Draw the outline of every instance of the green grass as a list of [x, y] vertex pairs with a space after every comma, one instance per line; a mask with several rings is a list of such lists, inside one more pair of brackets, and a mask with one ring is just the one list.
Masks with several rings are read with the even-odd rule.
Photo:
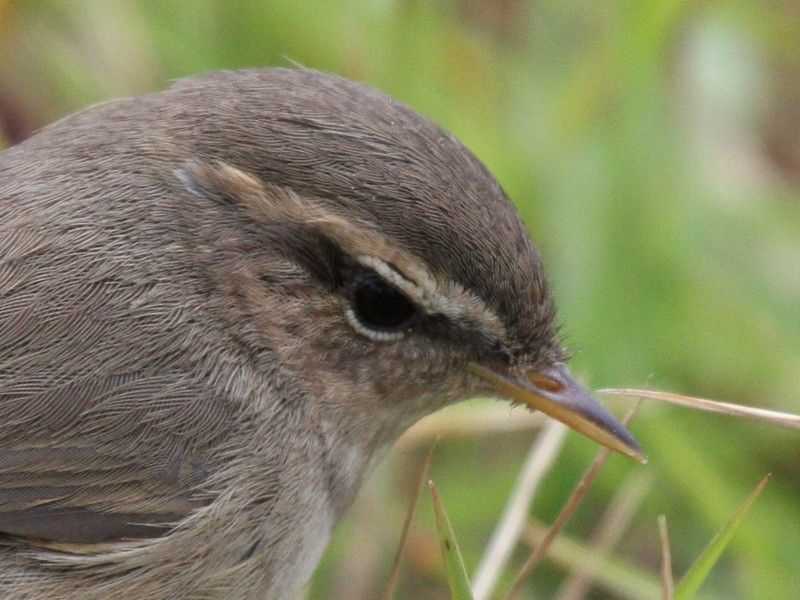
[[[640, 387], [652, 376], [650, 387], [797, 413], [800, 387], [800, 198], [798, 164], [788, 159], [800, 146], [798, 122], [800, 24], [790, 3], [639, 1], [362, 0], [358, 1], [114, 0], [0, 0], [0, 111], [7, 143], [65, 114], [104, 99], [162, 88], [172, 79], [209, 69], [299, 63], [377, 85], [454, 132], [489, 166], [516, 203], [543, 254], [576, 370], [590, 387]], [[568, 528], [566, 540], [586, 540], [617, 489], [633, 469], [648, 469], [656, 482], [614, 551], [614, 560], [658, 578], [660, 557], [656, 517], [667, 514], [675, 573], [683, 573], [765, 472], [774, 479], [751, 509], [702, 589], [710, 597], [754, 600], [788, 597], [800, 590], [800, 464], [797, 432], [649, 403], [631, 426], [651, 457], [646, 468], [613, 457]], [[311, 599], [378, 598], [388, 575], [421, 449], [407, 446], [381, 466], [346, 519], [311, 586]], [[472, 573], [507, 497], [532, 435], [526, 431], [455, 436], [443, 440], [430, 467], [458, 538], [468, 573]], [[423, 501], [409, 536], [408, 552], [396, 598], [449, 598], [430, 507]], [[551, 523], [597, 447], [572, 435], [532, 508], [534, 517]], [[554, 598], [567, 566], [548, 560], [526, 586], [527, 597]], [[606, 403], [621, 414], [627, 401], [608, 398]], [[591, 599], [618, 597], [594, 588]], [[512, 556], [513, 567], [521, 566], [526, 551]]]

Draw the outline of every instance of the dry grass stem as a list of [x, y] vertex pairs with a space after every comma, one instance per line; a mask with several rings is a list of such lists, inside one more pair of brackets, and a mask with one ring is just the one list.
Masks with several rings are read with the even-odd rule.
[[409, 504], [400, 539], [398, 548], [382, 599], [383, 600], [391, 600], [395, 592], [397, 581], [399, 577], [400, 569], [406, 550], [410, 528], [414, 514], [420, 498], [421, 491], [425, 483], [436, 445], [434, 442], [430, 447], [420, 466], [413, 494]]
[[461, 406], [449, 408], [439, 411], [421, 420], [404, 433], [395, 445], [396, 449], [412, 448], [430, 443], [433, 439], [460, 436], [470, 437], [479, 434], [484, 435], [488, 432], [506, 433], [507, 432], [528, 430], [542, 427], [548, 419], [540, 412], [533, 413], [522, 407], [510, 408], [502, 403], [494, 402], [490, 404], [479, 404], [466, 408]]
[[666, 392], [632, 389], [604, 389], [597, 392], [602, 393], [658, 400], [699, 410], [720, 413], [768, 423], [785, 428], [800, 430], [800, 416], [781, 412], [706, 399], [687, 396]]
[[[660, 600], [660, 581], [649, 572], [614, 555], [602, 557], [587, 549], [583, 542], [563, 533], [551, 543], [547, 556], [554, 565], [571, 570], [584, 569], [593, 577], [596, 588], [602, 590], [611, 597], [623, 600]], [[527, 524], [523, 536], [523, 541], [531, 547], [537, 546], [549, 531], [549, 526], [541, 522], [533, 520]]]
[[504, 570], [511, 553], [521, 537], [530, 506], [539, 484], [552, 465], [563, 444], [568, 429], [558, 421], [549, 420], [542, 433], [537, 439], [529, 453], [512, 494], [501, 518], [489, 542], [473, 579], [472, 591], [475, 600], [485, 600], [490, 597], [501, 574]]
[[[582, 500], [611, 454], [611, 450], [602, 448], [579, 482], [562, 510], [548, 531], [536, 546], [515, 580], [505, 600], [512, 600], [547, 552], [548, 548], [567, 523]], [[626, 425], [635, 414], [638, 409], [638, 401], [628, 412], [623, 420]]]
[[658, 526], [662, 560], [661, 566], [662, 588], [662, 600], [672, 600], [674, 593], [674, 585], [671, 558], [671, 553], [667, 527], [666, 515], [659, 515], [658, 520]]
[[[630, 523], [648, 492], [652, 489], [653, 477], [650, 472], [637, 470], [625, 480], [617, 491], [587, 545], [587, 549], [599, 556], [604, 557], [608, 555], [620, 539]], [[556, 595], [557, 600], [579, 600], [585, 597], [591, 588], [593, 580], [592, 574], [579, 567], [562, 587], [562, 591]]]

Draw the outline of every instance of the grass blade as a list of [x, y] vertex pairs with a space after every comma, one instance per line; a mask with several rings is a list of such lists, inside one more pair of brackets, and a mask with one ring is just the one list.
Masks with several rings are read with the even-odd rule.
[[432, 495], [440, 544], [444, 560], [452, 600], [473, 600], [465, 567], [453, 531], [442, 502], [433, 482], [429, 480], [429, 485]]
[[716, 563], [734, 535], [742, 519], [769, 480], [772, 475], [767, 475], [759, 483], [720, 531], [714, 537], [676, 587], [674, 596], [674, 600], [690, 600], [696, 593]]
[[430, 447], [420, 467], [413, 494], [408, 508], [401, 535], [400, 540], [391, 571], [382, 600], [391, 600], [394, 595], [395, 590], [399, 576], [400, 569], [407, 545], [410, 528], [413, 517], [432, 459], [433, 454], [436, 444], [434, 443]]

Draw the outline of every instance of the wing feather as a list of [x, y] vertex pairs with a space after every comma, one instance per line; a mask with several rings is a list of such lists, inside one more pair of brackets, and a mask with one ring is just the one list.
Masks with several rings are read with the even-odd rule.
[[70, 542], [91, 542], [162, 534], [164, 525], [179, 520], [201, 501], [196, 490], [206, 477], [211, 453], [224, 440], [226, 424], [236, 416], [230, 401], [218, 395], [201, 376], [203, 356], [192, 342], [192, 314], [176, 291], [136, 255], [139, 244], [130, 243], [132, 233], [121, 225], [104, 228], [90, 223], [81, 213], [52, 216], [19, 212], [7, 198], [0, 205], [0, 394], [0, 533]]

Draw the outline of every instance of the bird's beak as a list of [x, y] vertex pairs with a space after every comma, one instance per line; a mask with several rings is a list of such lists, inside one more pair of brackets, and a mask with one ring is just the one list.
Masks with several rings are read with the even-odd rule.
[[471, 362], [468, 369], [475, 375], [491, 383], [500, 395], [544, 413], [564, 423], [576, 431], [605, 446], [643, 463], [648, 461], [643, 449], [623, 425], [619, 422], [575, 380], [565, 365], [561, 364], [543, 370], [527, 371], [514, 375], [503, 374]]

